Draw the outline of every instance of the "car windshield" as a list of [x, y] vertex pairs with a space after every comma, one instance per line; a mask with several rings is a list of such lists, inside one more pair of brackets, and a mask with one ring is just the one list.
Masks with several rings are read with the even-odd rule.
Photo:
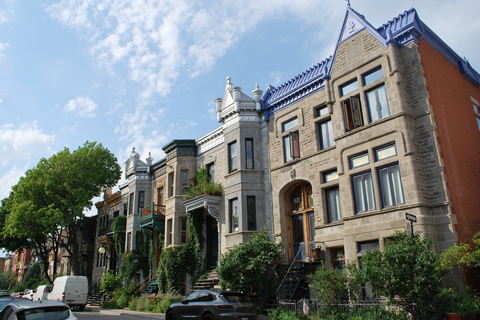
[[221, 294], [230, 302], [249, 302], [249, 299], [244, 295], [240, 293], [225, 292], [225, 293]]
[[57, 306], [59, 307], [51, 307], [35, 308], [24, 310], [17, 314], [18, 319], [23, 320], [59, 320], [68, 319], [69, 315], [69, 311], [68, 307]]

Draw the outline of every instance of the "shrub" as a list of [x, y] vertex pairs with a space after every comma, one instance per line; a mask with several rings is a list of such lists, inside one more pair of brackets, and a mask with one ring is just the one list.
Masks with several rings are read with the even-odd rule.
[[270, 239], [269, 235], [265, 232], [260, 232], [252, 234], [249, 241], [235, 245], [234, 247], [224, 254], [217, 269], [221, 282], [222, 287], [237, 291], [243, 292], [247, 295], [259, 291], [263, 286], [267, 284], [274, 266], [274, 262], [279, 255], [281, 246]]
[[279, 309], [269, 309], [268, 311], [268, 315], [270, 318], [270, 320], [299, 320], [306, 319], [306, 317], [302, 315], [303, 316], [297, 316], [294, 311], [288, 310], [287, 311]]
[[118, 296], [116, 300], [117, 300], [117, 304], [120, 309], [123, 309], [127, 307], [128, 305], [128, 297], [126, 295], [122, 294]]
[[128, 305], [129, 310], [134, 311], [136, 310], [137, 300], [138, 300], [137, 297], [133, 297], [130, 301]]
[[106, 309], [118, 309], [118, 306], [115, 298], [112, 298], [112, 299], [104, 301], [102, 304], [102, 307]]

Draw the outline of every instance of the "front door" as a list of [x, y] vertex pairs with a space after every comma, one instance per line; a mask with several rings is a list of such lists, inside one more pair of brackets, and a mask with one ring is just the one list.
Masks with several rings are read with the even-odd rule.
[[207, 213], [206, 220], [206, 230], [207, 258], [208, 268], [216, 267], [218, 262], [218, 225], [217, 220], [208, 214]]
[[312, 256], [312, 250], [315, 246], [313, 242], [314, 240], [314, 216], [312, 190], [311, 185], [307, 183], [300, 183], [289, 190], [287, 194], [287, 209], [290, 217], [291, 229], [291, 252], [295, 260], [309, 260]]

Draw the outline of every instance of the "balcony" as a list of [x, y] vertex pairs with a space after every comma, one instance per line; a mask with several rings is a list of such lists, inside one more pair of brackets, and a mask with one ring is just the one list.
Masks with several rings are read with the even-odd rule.
[[141, 229], [143, 230], [146, 235], [152, 238], [154, 230], [156, 230], [160, 233], [164, 233], [165, 219], [165, 206], [152, 203], [150, 206], [140, 209], [140, 217], [139, 221]]
[[310, 262], [319, 262], [325, 260], [325, 244], [322, 242], [311, 241], [313, 242], [305, 242], [297, 243], [293, 245], [293, 260], [291, 257], [291, 253], [289, 254], [292, 250], [288, 250], [283, 246], [282, 250], [280, 257], [280, 263], [285, 264], [289, 264], [296, 261], [309, 263]]

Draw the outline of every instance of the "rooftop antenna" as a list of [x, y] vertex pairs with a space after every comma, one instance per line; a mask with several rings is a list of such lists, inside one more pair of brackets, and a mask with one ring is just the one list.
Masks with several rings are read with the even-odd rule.
[[350, 1], [351, 0], [346, 0], [347, 2], [347, 7], [350, 7], [351, 6]]

